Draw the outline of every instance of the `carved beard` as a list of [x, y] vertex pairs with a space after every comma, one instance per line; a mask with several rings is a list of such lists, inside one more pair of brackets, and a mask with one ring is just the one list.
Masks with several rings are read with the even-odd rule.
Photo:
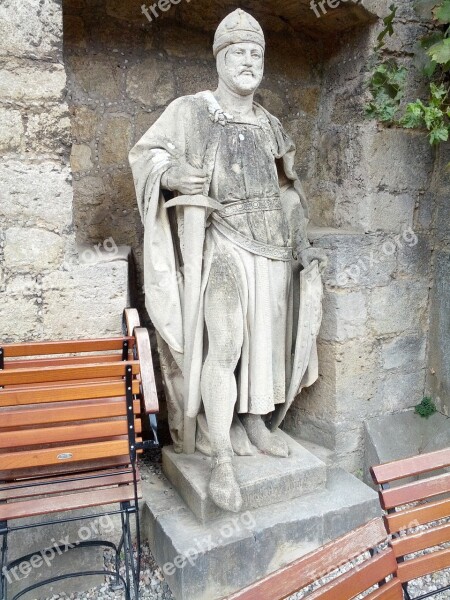
[[[246, 96], [254, 93], [259, 86], [262, 80], [264, 72], [264, 61], [261, 68], [256, 67], [232, 66], [227, 63], [227, 56], [231, 46], [223, 49], [218, 53], [216, 61], [219, 78], [222, 80], [231, 91], [242, 96]], [[253, 77], [248, 76], [242, 77], [241, 74], [243, 70], [249, 70], [253, 72]]]

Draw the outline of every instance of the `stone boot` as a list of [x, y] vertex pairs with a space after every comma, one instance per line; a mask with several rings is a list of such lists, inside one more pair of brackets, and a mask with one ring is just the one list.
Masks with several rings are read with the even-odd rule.
[[242, 422], [247, 433], [248, 437], [252, 444], [256, 446], [261, 452], [274, 456], [283, 457], [288, 457], [289, 453], [288, 447], [284, 440], [279, 438], [267, 428], [261, 416], [259, 415], [245, 414], [240, 416], [241, 422]]
[[236, 480], [232, 464], [231, 456], [227, 455], [214, 457], [212, 459], [212, 470], [209, 485], [209, 493], [212, 500], [221, 509], [232, 512], [239, 512], [242, 507], [242, 498], [239, 486]]

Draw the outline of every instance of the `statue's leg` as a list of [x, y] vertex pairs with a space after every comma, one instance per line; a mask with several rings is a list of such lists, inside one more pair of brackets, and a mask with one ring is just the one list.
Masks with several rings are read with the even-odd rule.
[[210, 437], [212, 454], [212, 469], [209, 490], [212, 499], [221, 508], [236, 512], [242, 508], [242, 499], [231, 462], [233, 453], [230, 438], [230, 432], [237, 395], [237, 386], [234, 372], [240, 356], [243, 339], [243, 316], [237, 286], [229, 265], [221, 256], [217, 256], [212, 265], [205, 294], [205, 320], [208, 336], [208, 353], [203, 367], [201, 381], [201, 390]]
[[266, 454], [282, 457], [287, 457], [289, 454], [289, 448], [285, 441], [277, 436], [276, 432], [272, 433], [266, 426], [261, 415], [249, 414], [238, 415], [243, 424], [249, 439], [258, 449]]

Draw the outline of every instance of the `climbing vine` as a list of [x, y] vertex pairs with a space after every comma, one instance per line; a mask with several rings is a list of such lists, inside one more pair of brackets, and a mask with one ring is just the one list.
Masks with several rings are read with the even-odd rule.
[[436, 26], [432, 33], [418, 40], [418, 52], [424, 74], [428, 77], [428, 96], [405, 104], [405, 92], [408, 70], [402, 66], [393, 58], [382, 60], [387, 38], [395, 34], [395, 20], [398, 8], [394, 3], [389, 7], [389, 15], [383, 19], [384, 27], [378, 36], [378, 43], [374, 50], [368, 87], [372, 97], [366, 108], [366, 115], [388, 125], [394, 125], [405, 128], [426, 130], [431, 145], [437, 145], [448, 140], [450, 135], [450, 0], [416, 0], [415, 8], [420, 16], [432, 19]]

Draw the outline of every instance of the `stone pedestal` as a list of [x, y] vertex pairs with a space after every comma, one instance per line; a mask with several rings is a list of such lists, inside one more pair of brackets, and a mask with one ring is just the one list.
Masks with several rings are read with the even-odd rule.
[[[290, 454], [288, 458], [280, 458], [259, 454], [255, 456], [234, 457], [234, 466], [243, 499], [243, 512], [271, 504], [291, 499], [326, 488], [326, 465], [319, 459], [287, 435], [280, 431], [278, 435], [288, 443]], [[176, 454], [171, 446], [163, 449], [163, 471], [187, 505], [199, 520], [204, 523], [212, 519], [220, 517], [224, 514], [209, 498], [207, 490], [210, 474], [210, 458], [197, 451], [194, 455]]]
[[363, 483], [343, 470], [330, 467], [294, 441], [289, 440], [292, 456], [288, 459], [271, 459], [267, 457], [236, 457], [237, 475], [243, 490], [245, 506], [241, 513], [235, 514], [212, 509], [206, 497], [206, 487], [209, 474], [209, 462], [200, 455], [192, 457], [177, 456], [169, 449], [164, 449], [164, 470], [177, 486], [177, 490], [164, 478], [142, 468], [144, 501], [143, 534], [149, 541], [154, 558], [161, 568], [173, 594], [177, 600], [218, 600], [262, 577], [380, 514], [377, 494]]

